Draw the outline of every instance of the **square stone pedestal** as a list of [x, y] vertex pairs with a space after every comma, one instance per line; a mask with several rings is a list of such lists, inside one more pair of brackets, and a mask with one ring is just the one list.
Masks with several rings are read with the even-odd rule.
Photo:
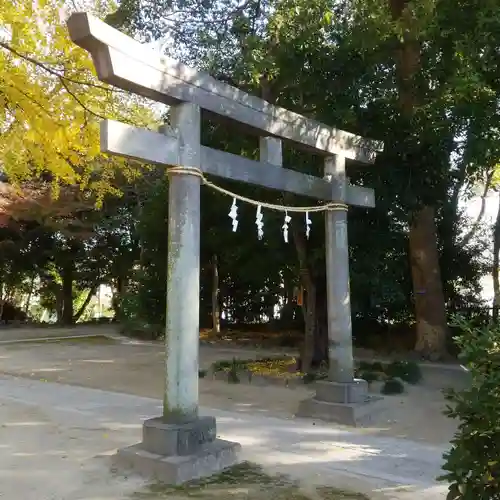
[[301, 401], [297, 412], [297, 416], [314, 418], [346, 425], [355, 426], [369, 419], [370, 413], [374, 408], [370, 404], [375, 398], [368, 394], [368, 385], [366, 381], [361, 379], [355, 379], [350, 383], [343, 383], [327, 381], [320, 381], [316, 382], [316, 393], [313, 398]]
[[114, 464], [118, 467], [138, 473], [144, 476], [167, 484], [178, 485], [194, 479], [210, 476], [227, 468], [238, 462], [238, 453], [241, 448], [239, 444], [216, 438], [216, 422], [214, 417], [203, 417], [191, 422], [176, 424], [166, 422], [160, 417], [145, 421], [143, 425], [143, 438], [141, 443], [119, 450], [114, 457]]

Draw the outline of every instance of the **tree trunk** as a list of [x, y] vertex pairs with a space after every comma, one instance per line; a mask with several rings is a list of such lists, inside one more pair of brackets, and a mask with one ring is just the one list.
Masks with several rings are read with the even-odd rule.
[[3, 317], [5, 302], [5, 286], [3, 282], [0, 285], [0, 321], [3, 321]]
[[73, 262], [70, 260], [64, 264], [61, 274], [62, 280], [62, 315], [61, 320], [64, 325], [73, 325]]
[[64, 300], [62, 291], [63, 290], [58, 288], [56, 292], [55, 293], [55, 297], [56, 317], [57, 323], [58, 323], [62, 324], [63, 322]]
[[[415, 303], [415, 313], [417, 324], [417, 338], [415, 350], [426, 355], [439, 357], [445, 352], [447, 327], [445, 303], [440, 273], [434, 208], [430, 206], [423, 206], [414, 213], [409, 236], [409, 248]], [[409, 0], [388, 0], [388, 5], [394, 21], [399, 23], [403, 36], [395, 51], [395, 57], [401, 125], [408, 131], [409, 145], [415, 142], [412, 136], [412, 119], [421, 99], [417, 77], [421, 70], [421, 45], [418, 32], [415, 28], [415, 20], [413, 10], [413, 3]]]
[[119, 322], [122, 318], [122, 310], [123, 300], [125, 296], [127, 289], [129, 279], [127, 274], [126, 276], [117, 276], [115, 280], [115, 289], [113, 293], [112, 302], [112, 307], [114, 311], [114, 320]]
[[301, 271], [301, 280], [303, 284], [305, 293], [305, 299], [302, 307], [305, 308], [305, 326], [304, 345], [301, 358], [301, 368], [304, 373], [307, 373], [312, 369], [315, 352], [315, 341], [316, 319], [316, 288], [309, 271]]
[[493, 302], [493, 322], [497, 324], [500, 307], [500, 284], [499, 277], [500, 245], [500, 192], [498, 198], [498, 209], [493, 233], [493, 260], [492, 273], [494, 297]]
[[212, 262], [212, 291], [211, 295], [212, 305], [212, 330], [213, 334], [220, 334], [220, 318], [219, 295], [219, 279], [218, 260], [217, 255], [213, 255]]
[[112, 301], [112, 307], [114, 312], [114, 316], [115, 320], [119, 320], [121, 317], [121, 308], [123, 296], [122, 292], [124, 288], [123, 279], [118, 276], [115, 280], [115, 284], [113, 292]]
[[318, 364], [322, 362], [328, 363], [328, 346], [329, 342], [328, 335], [328, 315], [327, 308], [326, 285], [326, 280], [325, 283], [317, 284], [316, 291], [316, 325], [314, 337], [314, 350], [313, 363]]
[[314, 355], [316, 320], [316, 288], [312, 274], [307, 263], [307, 255], [306, 242], [302, 233], [292, 227], [292, 233], [299, 262], [300, 269], [299, 271], [300, 279], [306, 295], [302, 306], [304, 314], [305, 326], [305, 332], [303, 348], [301, 354], [301, 371], [305, 373], [309, 372], [312, 366]]
[[424, 207], [415, 216], [411, 226], [409, 238], [410, 256], [413, 286], [417, 332], [416, 351], [427, 357], [431, 356], [436, 357], [443, 355], [446, 350], [447, 324], [437, 245], [436, 229], [434, 209], [430, 207]]
[[32, 294], [33, 296], [35, 278], [35, 274], [33, 274], [30, 281], [30, 284], [26, 300], [25, 307], [25, 311], [26, 315], [29, 315], [29, 309], [30, 309]]
[[[299, 269], [300, 280], [304, 289], [305, 297], [303, 301], [302, 309], [304, 314], [305, 328], [304, 342], [300, 358], [300, 368], [302, 372], [306, 373], [311, 370], [315, 353], [315, 333], [317, 324], [316, 309], [316, 288], [313, 275], [308, 265], [306, 241], [303, 233], [298, 231], [292, 224], [291, 230], [298, 258], [300, 270]], [[271, 86], [271, 81], [268, 74], [264, 73], [260, 77], [261, 97], [270, 103], [275, 105], [276, 99]], [[274, 33], [270, 40], [269, 52], [271, 53], [278, 41]], [[290, 193], [283, 193], [283, 199], [286, 201]]]
[[85, 311], [89, 304], [92, 298], [95, 294], [100, 284], [96, 285], [94, 285], [89, 291], [83, 303], [80, 308], [72, 318], [72, 322], [75, 323], [79, 320]]

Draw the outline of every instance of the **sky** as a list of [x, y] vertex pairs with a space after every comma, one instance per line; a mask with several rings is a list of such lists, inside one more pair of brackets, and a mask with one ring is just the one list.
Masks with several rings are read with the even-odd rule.
[[[492, 227], [495, 221], [497, 213], [499, 200], [499, 193], [491, 191], [490, 192], [487, 198], [486, 205], [485, 214], [482, 222]], [[466, 213], [473, 221], [479, 213], [481, 204], [481, 198], [478, 196], [468, 201], [466, 208]], [[485, 276], [481, 281], [483, 291], [482, 295], [484, 299], [491, 303], [493, 299], [493, 285], [491, 276]]]

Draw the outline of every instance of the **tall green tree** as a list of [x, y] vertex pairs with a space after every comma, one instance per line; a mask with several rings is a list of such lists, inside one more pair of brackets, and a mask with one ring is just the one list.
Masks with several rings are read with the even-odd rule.
[[[479, 179], [490, 178], [498, 161], [497, 130], [490, 124], [497, 119], [498, 64], [495, 59], [498, 19], [493, 1], [461, 0], [458, 5], [450, 0], [414, 2], [407, 0], [250, 0], [239, 6], [231, 0], [207, 3], [199, 1], [124, 2], [109, 19], [142, 39], [163, 41], [165, 49], [188, 62], [210, 70], [215, 76], [295, 111], [367, 137], [382, 139], [387, 147], [372, 169], [348, 165], [352, 181], [376, 188], [377, 208], [369, 211], [355, 209], [349, 214], [353, 318], [409, 321], [412, 307], [416, 318], [416, 349], [426, 356], [441, 356], [445, 350], [447, 330], [445, 306], [464, 304], [458, 297], [467, 289], [467, 300], [475, 300], [480, 267], [471, 237], [459, 233], [465, 221], [457, 203]], [[295, 278], [316, 294], [314, 318], [311, 323], [317, 342], [326, 329], [323, 245], [320, 237], [305, 244], [295, 237]], [[285, 151], [287, 165], [321, 176], [321, 160], [292, 151]], [[237, 153], [256, 154], [243, 140], [226, 134], [224, 140], [210, 143]], [[215, 202], [209, 219], [220, 226], [228, 207]], [[219, 254], [223, 244], [222, 238], [207, 245], [207, 259]], [[258, 247], [254, 239], [241, 243], [250, 259]], [[279, 230], [266, 236], [277, 250]], [[255, 198], [266, 196], [260, 189], [248, 188]], [[291, 267], [286, 256], [283, 270]], [[247, 266], [259, 270], [259, 262]], [[303, 201], [288, 197], [287, 202]]]

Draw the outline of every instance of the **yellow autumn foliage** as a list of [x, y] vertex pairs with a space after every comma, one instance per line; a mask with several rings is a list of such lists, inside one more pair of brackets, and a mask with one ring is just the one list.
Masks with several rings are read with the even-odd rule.
[[97, 80], [91, 60], [87, 53], [71, 42], [65, 23], [68, 13], [64, 8], [64, 2], [59, 0], [9, 0], [0, 3], [0, 166], [12, 182], [17, 184], [37, 178], [43, 173], [48, 173], [55, 186], [69, 184], [91, 190], [100, 200], [104, 194], [115, 191], [113, 180], [117, 172], [129, 178], [138, 174], [137, 170], [123, 159], [101, 157], [99, 143], [99, 121], [106, 117], [140, 125], [152, 124], [154, 116], [138, 98], [104, 85]]

